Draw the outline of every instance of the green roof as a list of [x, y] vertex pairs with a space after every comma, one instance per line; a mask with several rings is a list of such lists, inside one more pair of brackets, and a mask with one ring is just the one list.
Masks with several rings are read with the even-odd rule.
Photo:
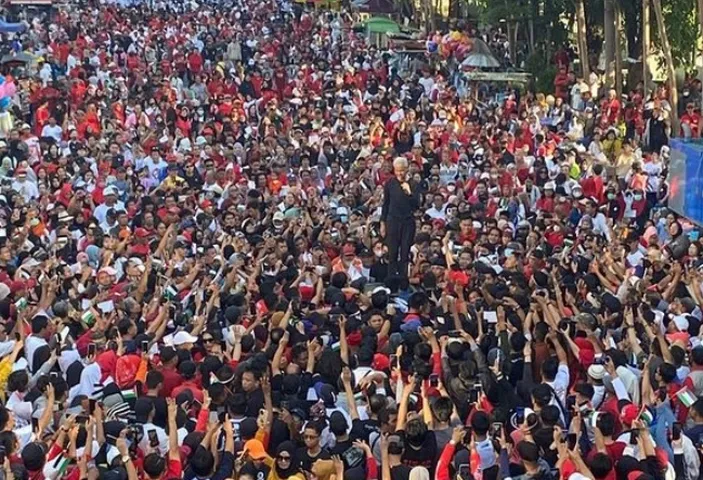
[[399, 33], [400, 29], [399, 25], [395, 22], [387, 18], [379, 17], [372, 17], [366, 21], [366, 27], [370, 33]]

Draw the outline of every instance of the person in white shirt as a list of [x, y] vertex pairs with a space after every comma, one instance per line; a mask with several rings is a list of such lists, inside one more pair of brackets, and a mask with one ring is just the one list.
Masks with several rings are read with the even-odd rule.
[[41, 137], [50, 137], [54, 139], [57, 143], [61, 142], [63, 130], [61, 126], [57, 125], [55, 117], [50, 117], [47, 124], [42, 128]]
[[168, 436], [163, 428], [154, 424], [153, 421], [155, 414], [155, 407], [152, 399], [148, 397], [142, 397], [137, 399], [134, 408], [135, 417], [137, 422], [142, 424], [143, 434], [138, 446], [144, 451], [148, 451], [148, 448], [158, 448], [160, 454], [165, 455], [168, 450]]
[[429, 70], [425, 70], [423, 73], [423, 77], [418, 80], [418, 83], [423, 86], [425, 95], [428, 97], [431, 95], [435, 82], [431, 75]]
[[124, 204], [122, 202], [117, 200], [117, 189], [113, 186], [108, 186], [103, 191], [104, 203], [95, 208], [94, 216], [98, 221], [101, 224], [105, 222], [108, 210], [112, 209], [119, 210], [125, 210]]
[[433, 198], [433, 203], [431, 207], [425, 211], [425, 214], [434, 220], [437, 219], [446, 220], [446, 206], [443, 195], [439, 194], [435, 194]]
[[39, 193], [38, 188], [35, 182], [31, 181], [27, 178], [27, 172], [25, 168], [21, 167], [16, 170], [16, 177], [12, 184], [12, 189], [21, 195], [27, 203], [28, 202], [39, 197]]
[[162, 180], [165, 176], [165, 171], [167, 170], [168, 166], [167, 162], [163, 161], [157, 148], [152, 149], [150, 157], [146, 158], [144, 162], [144, 165], [149, 171], [150, 176]]

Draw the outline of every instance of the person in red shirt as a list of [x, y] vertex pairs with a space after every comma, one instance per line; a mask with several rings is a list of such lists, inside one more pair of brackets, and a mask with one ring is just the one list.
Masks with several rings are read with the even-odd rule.
[[615, 125], [619, 117], [621, 109], [621, 105], [620, 101], [617, 97], [617, 92], [614, 90], [609, 90], [609, 97], [607, 101], [606, 115], [610, 125]]
[[160, 351], [160, 357], [162, 366], [159, 370], [163, 376], [163, 384], [160, 392], [160, 396], [165, 397], [171, 397], [173, 390], [183, 382], [183, 379], [177, 370], [178, 358], [176, 350], [171, 347], [166, 347]]
[[[681, 126], [680, 131], [680, 137], [686, 137], [690, 135], [691, 138], [700, 138], [701, 134], [700, 129], [701, 117], [700, 113], [696, 112], [693, 103], [688, 103], [686, 107], [686, 112], [681, 116], [680, 121]], [[690, 132], [685, 131], [687, 128]]]
[[568, 98], [568, 88], [569, 78], [566, 66], [561, 66], [559, 71], [554, 80], [555, 92], [555, 96], [567, 100]]
[[187, 390], [190, 390], [195, 400], [202, 404], [204, 400], [204, 396], [201, 384], [197, 376], [197, 368], [195, 363], [191, 361], [186, 361], [181, 363], [178, 370], [184, 381], [172, 391], [172, 395], [175, 399], [181, 393]]
[[555, 202], [554, 201], [554, 195], [555, 185], [552, 181], [546, 183], [544, 187], [543, 196], [538, 199], [536, 203], [536, 208], [541, 211], [550, 213], [554, 211]]
[[196, 49], [192, 49], [187, 58], [188, 67], [193, 74], [198, 74], [202, 71], [203, 61], [202, 57]]

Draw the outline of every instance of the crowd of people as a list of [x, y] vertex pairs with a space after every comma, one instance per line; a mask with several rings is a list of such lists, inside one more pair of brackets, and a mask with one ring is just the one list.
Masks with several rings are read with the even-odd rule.
[[[37, 65], [6, 64], [3, 74], [17, 85], [0, 152], [0, 476], [11, 479], [460, 480], [697, 480], [703, 443], [703, 249], [696, 227], [667, 208], [671, 113], [666, 86], [647, 93], [638, 85], [622, 98], [595, 77], [579, 78], [567, 53], [554, 59], [559, 69], [552, 93], [500, 86], [501, 96], [477, 99], [481, 84], [455, 85], [456, 72], [431, 59], [420, 72], [390, 69], [392, 52], [374, 46], [353, 25], [358, 15], [272, 0], [189, 3], [155, 0], [130, 6], [98, 2], [64, 5], [50, 15], [29, 19], [27, 31], [7, 39], [14, 50], [38, 56]], [[700, 110], [692, 102], [680, 116], [683, 133], [700, 138]], [[700, 82], [687, 85], [690, 98], [700, 98]]]

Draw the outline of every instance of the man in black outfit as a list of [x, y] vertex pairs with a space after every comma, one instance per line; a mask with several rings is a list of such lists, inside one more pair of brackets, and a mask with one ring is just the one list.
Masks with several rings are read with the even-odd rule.
[[381, 217], [381, 234], [385, 239], [389, 255], [389, 261], [388, 276], [396, 275], [407, 279], [410, 249], [415, 237], [416, 226], [413, 212], [420, 206], [420, 190], [416, 184], [407, 178], [408, 168], [408, 160], [402, 157], [398, 157], [393, 161], [394, 176], [384, 184], [384, 200]]

